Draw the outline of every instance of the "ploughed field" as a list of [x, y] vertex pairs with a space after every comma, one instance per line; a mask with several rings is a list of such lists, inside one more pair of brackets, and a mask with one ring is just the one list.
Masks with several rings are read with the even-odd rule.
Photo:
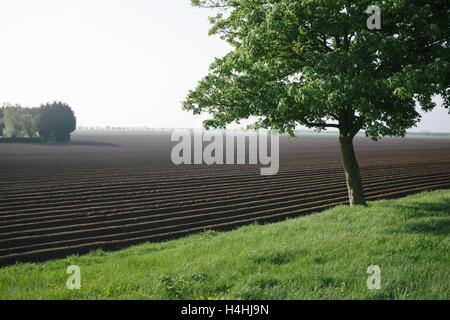
[[[78, 253], [85, 253], [97, 248], [114, 249], [147, 241], [155, 241], [210, 229], [226, 229], [255, 222], [274, 221], [297, 216], [347, 202], [347, 191], [336, 136], [301, 136], [294, 140], [282, 137], [280, 141], [280, 171], [275, 176], [260, 176], [260, 165], [173, 165], [171, 159], [171, 149], [177, 143], [171, 142], [169, 134], [141, 135], [74, 135], [72, 145], [0, 144], [0, 265], [23, 261], [38, 261]], [[357, 138], [355, 144], [367, 200], [402, 196], [428, 189], [450, 188], [450, 139], [425, 138], [385, 139], [377, 143], [365, 138]]]

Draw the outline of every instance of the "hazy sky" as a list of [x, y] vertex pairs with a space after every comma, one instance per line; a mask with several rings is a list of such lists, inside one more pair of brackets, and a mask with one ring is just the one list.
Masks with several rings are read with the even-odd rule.
[[[0, 102], [20, 103], [25, 106], [36, 106], [49, 101], [60, 100], [68, 103], [75, 112], [79, 126], [137, 126], [160, 127], [200, 127], [202, 119], [181, 110], [181, 102], [186, 95], [207, 72], [210, 64], [215, 57], [223, 56], [231, 48], [217, 37], [208, 37], [209, 23], [207, 18], [212, 11], [191, 7], [189, 0], [0, 0]], [[413, 130], [450, 131], [450, 117], [447, 111], [440, 107], [432, 113], [425, 116], [421, 124]]]

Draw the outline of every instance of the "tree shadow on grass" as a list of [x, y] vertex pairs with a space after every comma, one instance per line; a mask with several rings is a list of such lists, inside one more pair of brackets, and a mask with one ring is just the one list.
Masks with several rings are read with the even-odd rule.
[[[407, 216], [408, 220], [402, 228], [401, 232], [412, 233], [425, 233], [437, 235], [444, 235], [446, 236], [450, 234], [450, 198], [446, 198], [436, 203], [429, 203], [425, 201], [412, 201], [406, 204], [397, 204], [390, 206], [408, 212]], [[421, 221], [414, 221], [419, 220]]]
[[408, 233], [428, 233], [436, 235], [444, 235], [446, 236], [450, 234], [450, 221], [446, 220], [440, 219], [440, 221], [433, 221], [425, 223], [421, 222], [422, 223], [409, 223], [405, 225], [405, 231]]

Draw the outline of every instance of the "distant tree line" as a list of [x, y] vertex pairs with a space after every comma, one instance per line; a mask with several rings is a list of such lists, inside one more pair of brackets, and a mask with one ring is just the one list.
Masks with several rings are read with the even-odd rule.
[[55, 102], [42, 105], [36, 108], [26, 108], [17, 104], [13, 105], [5, 102], [0, 109], [0, 135], [12, 138], [26, 137], [31, 138], [40, 137], [43, 141], [60, 142], [66, 142], [70, 141], [70, 134], [76, 129], [76, 119], [72, 110], [66, 103]]
[[174, 129], [172, 128], [160, 128], [140, 127], [123, 127], [107, 126], [103, 127], [97, 126], [80, 126], [76, 128], [78, 129], [76, 130], [85, 131], [129, 131], [134, 132], [139, 131], [137, 132], [144, 131], [152, 131], [150, 132], [157, 131], [171, 131]]

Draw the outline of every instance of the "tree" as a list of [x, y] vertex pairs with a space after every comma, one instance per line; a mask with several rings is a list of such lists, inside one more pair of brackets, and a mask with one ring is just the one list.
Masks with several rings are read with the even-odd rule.
[[[366, 205], [363, 187], [353, 145], [354, 136], [361, 130], [375, 141], [384, 136], [405, 136], [407, 129], [417, 124], [421, 117], [416, 108], [416, 103], [426, 112], [436, 107], [432, 100], [433, 95], [442, 95], [446, 109], [450, 104], [449, 75], [449, 2], [444, 0], [428, 1], [423, 0], [393, 1], [309, 0], [191, 0], [194, 6], [217, 9], [217, 14], [209, 19], [213, 25], [209, 34], [218, 35], [232, 46], [232, 50], [225, 56], [214, 61], [207, 76], [201, 80], [195, 90], [191, 90], [183, 103], [183, 108], [197, 114], [208, 112], [213, 117], [203, 123], [206, 128], [224, 128], [228, 124], [252, 117], [257, 120], [248, 128], [272, 128], [293, 136], [296, 126], [300, 125], [321, 130], [336, 128], [340, 131], [339, 140], [342, 160], [351, 205]], [[381, 10], [381, 29], [368, 30], [368, 5], [377, 5]]]
[[35, 120], [32, 115], [29, 111], [30, 109], [23, 108], [19, 105], [4, 104], [3, 111], [3, 117], [2, 121], [4, 126], [4, 131], [7, 136], [13, 137], [18, 137], [27, 136], [31, 138], [35, 136], [37, 132], [37, 129], [35, 124]]
[[76, 129], [76, 119], [72, 110], [67, 104], [60, 102], [54, 102], [52, 103], [48, 103], [40, 107], [37, 118], [37, 127], [40, 135], [45, 141], [64, 142], [70, 141], [70, 134]]
[[22, 128], [25, 135], [31, 138], [35, 137], [37, 133], [36, 119], [31, 111], [32, 109], [22, 109], [24, 110], [23, 117]]
[[4, 124], [3, 118], [4, 112], [4, 107], [1, 107], [0, 110], [0, 136], [3, 136]]

